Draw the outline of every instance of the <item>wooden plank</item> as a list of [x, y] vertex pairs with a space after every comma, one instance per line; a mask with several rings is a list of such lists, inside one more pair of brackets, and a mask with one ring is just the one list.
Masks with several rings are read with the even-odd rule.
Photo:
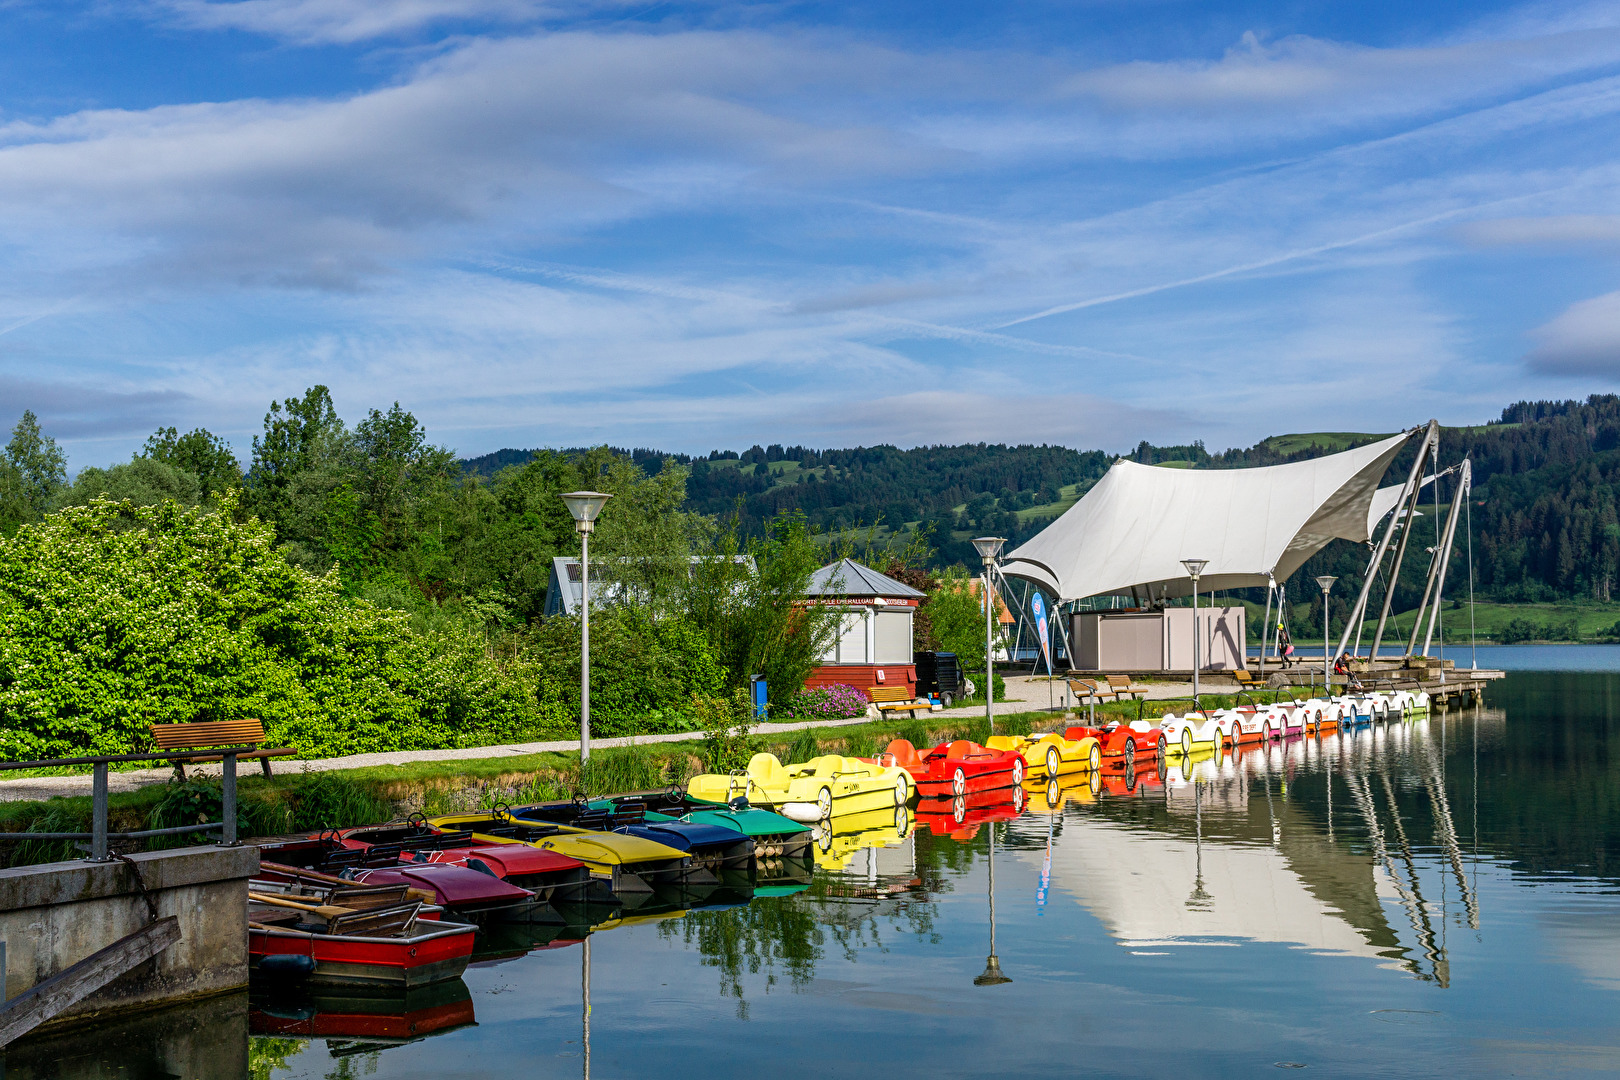
[[249, 720], [160, 724], [149, 725], [153, 739], [163, 749], [190, 747], [223, 746], [244, 743], [262, 742], [266, 737], [261, 720], [256, 719]]
[[82, 1000], [140, 964], [182, 940], [177, 918], [169, 915], [96, 952], [0, 1006], [0, 1047], [8, 1044]]

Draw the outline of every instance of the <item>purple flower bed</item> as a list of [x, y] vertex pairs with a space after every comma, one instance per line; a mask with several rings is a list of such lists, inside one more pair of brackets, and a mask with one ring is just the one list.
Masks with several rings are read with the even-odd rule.
[[789, 705], [789, 712], [792, 717], [807, 719], [844, 719], [864, 716], [869, 702], [867, 695], [856, 687], [844, 684], [835, 684], [830, 686], [806, 688], [793, 698]]

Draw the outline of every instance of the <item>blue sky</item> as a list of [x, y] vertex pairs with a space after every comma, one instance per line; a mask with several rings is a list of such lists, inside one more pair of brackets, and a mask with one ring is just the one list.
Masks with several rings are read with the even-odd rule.
[[1613, 391], [1620, 377], [1620, 4], [1090, 2], [730, 4], [504, 0], [167, 0], [46, 4], [9, 0], [0, 19], [0, 424], [33, 407], [79, 467], [124, 459], [157, 425], [206, 426], [248, 453], [269, 401], [324, 381], [349, 420], [398, 400], [459, 452], [604, 441], [693, 452], [771, 442], [833, 446], [987, 440], [1124, 449], [1142, 438], [1239, 446], [1286, 430], [1390, 430], [1429, 418], [1477, 423], [1511, 400]]

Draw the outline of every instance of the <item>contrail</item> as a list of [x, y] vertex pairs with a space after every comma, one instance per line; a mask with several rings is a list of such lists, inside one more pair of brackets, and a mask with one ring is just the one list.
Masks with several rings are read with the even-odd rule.
[[1304, 258], [1352, 246], [1492, 207], [1538, 198], [1551, 192], [1543, 191], [1513, 197], [1481, 205], [1462, 207], [1385, 228], [1354, 237], [1308, 248], [1289, 251], [1261, 260], [1229, 267], [1201, 275], [1053, 307], [1040, 312], [995, 325], [992, 329], [999, 330], [1059, 314], [1152, 294], [1266, 268], [1300, 258]]

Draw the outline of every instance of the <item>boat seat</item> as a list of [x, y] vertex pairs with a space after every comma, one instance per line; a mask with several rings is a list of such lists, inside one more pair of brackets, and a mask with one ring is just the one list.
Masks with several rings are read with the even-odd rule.
[[985, 745], [992, 750], [1017, 752], [1022, 750], [1023, 740], [1016, 736], [996, 735], [990, 737]]
[[895, 765], [904, 768], [920, 768], [922, 764], [921, 759], [915, 747], [907, 739], [895, 739], [889, 744], [885, 752], [892, 757]]
[[947, 759], [959, 759], [977, 754], [981, 749], [977, 744], [967, 740], [955, 740], [947, 746], [946, 755]]
[[406, 933], [415, 921], [421, 906], [420, 902], [412, 902], [391, 907], [355, 912], [333, 917], [328, 924], [328, 933], [338, 935], [367, 936], [390, 936]]
[[758, 753], [750, 759], [746, 773], [761, 786], [767, 788], [778, 788], [786, 786], [789, 778], [786, 769], [774, 755], [769, 753]]
[[1153, 726], [1149, 721], [1143, 720], [1137, 720], [1131, 722], [1129, 726], [1130, 730], [1140, 732], [1146, 732], [1151, 731]]

